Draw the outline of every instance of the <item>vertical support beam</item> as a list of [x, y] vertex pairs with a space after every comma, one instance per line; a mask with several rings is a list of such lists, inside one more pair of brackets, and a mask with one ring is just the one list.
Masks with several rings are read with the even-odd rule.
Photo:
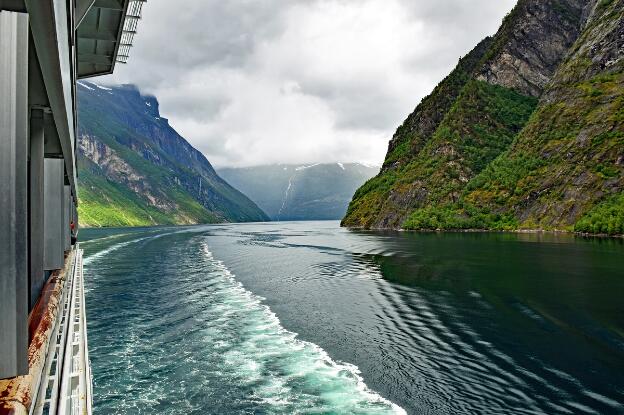
[[70, 248], [70, 224], [71, 216], [70, 211], [72, 203], [71, 202], [71, 188], [69, 185], [65, 185], [63, 189], [63, 230], [62, 228], [63, 237], [64, 251], [68, 251]]
[[78, 209], [77, 205], [78, 201], [78, 197], [76, 195], [74, 199], [73, 210], [73, 216], [74, 224], [75, 228], [74, 233], [77, 239], [79, 232], [79, 224]]
[[[30, 27], [50, 106], [60, 141], [62, 152], [66, 162], [67, 175], [71, 186], [75, 188], [75, 157], [74, 153], [75, 133], [75, 115], [73, 87], [74, 83], [74, 78], [72, 70], [72, 48], [71, 35], [73, 31], [71, 24], [73, 12], [75, 3], [64, 0], [25, 0], [26, 5], [31, 23]], [[73, 6], [68, 8], [69, 3]]]
[[72, 219], [74, 223], [74, 234], [77, 239], [78, 233], [78, 224], [77, 207], [76, 202], [77, 204], [77, 197], [73, 195], [72, 202]]
[[27, 240], [28, 114], [28, 15], [0, 10], [0, 222], [0, 379], [28, 373], [27, 349], [28, 345], [27, 317], [28, 313], [28, 247]]
[[64, 163], [63, 159], [57, 158], [45, 158], [44, 163], [44, 268], [46, 270], [54, 270], [62, 268], [64, 260], [62, 227], [63, 223]]
[[43, 199], [44, 179], [44, 127], [43, 110], [39, 109], [31, 110], [30, 134], [29, 189], [29, 215], [30, 267], [29, 271], [30, 281], [30, 305], [29, 310], [33, 308], [45, 283], [44, 268], [43, 269], [44, 251], [43, 237], [44, 227], [44, 203]]

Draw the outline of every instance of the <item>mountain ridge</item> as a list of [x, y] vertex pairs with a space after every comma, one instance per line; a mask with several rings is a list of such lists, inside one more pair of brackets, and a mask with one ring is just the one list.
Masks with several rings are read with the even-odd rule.
[[249, 199], [218, 176], [215, 170], [203, 154], [194, 148], [170, 126], [168, 120], [160, 115], [158, 100], [152, 95], [143, 95], [134, 85], [104, 86], [80, 80], [78, 84], [79, 114], [78, 158], [79, 178], [79, 211], [81, 224], [87, 226], [135, 226], [209, 223], [239, 221], [265, 221], [269, 218]]
[[[594, 178], [575, 184], [557, 185], [565, 203], [551, 203], [542, 198], [530, 214], [522, 209], [523, 200], [513, 196], [522, 189], [509, 185], [503, 190], [494, 182], [508, 179], [516, 173], [546, 175], [572, 171], [564, 161], [554, 159], [532, 170], [532, 160], [520, 161], [517, 156], [511, 157], [532, 129], [540, 129], [540, 136], [546, 138], [548, 126], [553, 125], [563, 131], [567, 122], [578, 126], [580, 119], [594, 127], [586, 141], [603, 133], [615, 134], [608, 143], [597, 144], [596, 152], [621, 152], [622, 144], [616, 133], [621, 127], [617, 106], [599, 102], [600, 98], [618, 103], [622, 92], [620, 77], [622, 50], [622, 1], [608, 0], [585, 2], [574, 0], [520, 0], [494, 37], [487, 38], [461, 60], [452, 73], [439, 84], [429, 96], [425, 97], [392, 138], [381, 173], [357, 190], [342, 224], [354, 228], [405, 229], [543, 229], [588, 230], [588, 227], [576, 227], [583, 215], [604, 198], [606, 191], [594, 192], [582, 202], [572, 188], [588, 182], [601, 186], [603, 182], [623, 177], [615, 155], [613, 160], [601, 156], [585, 167], [592, 172], [601, 165]], [[568, 140], [568, 146], [561, 145], [559, 150], [573, 151], [573, 130], [562, 136], [542, 141], [533, 137], [527, 145], [532, 148], [533, 160], [541, 157], [539, 146], [554, 145], [556, 140]], [[575, 106], [565, 121], [556, 113], [544, 118], [548, 105], [566, 105]], [[602, 124], [585, 118], [585, 112], [600, 108], [609, 116]], [[528, 192], [543, 192], [548, 186], [536, 180], [529, 184], [522, 182]], [[570, 211], [565, 205], [575, 206], [576, 211], [547, 220], [549, 210]], [[583, 98], [574, 93], [584, 88], [596, 97]], [[595, 81], [601, 74], [611, 78], [602, 82]], [[621, 186], [611, 185], [611, 191], [621, 191]], [[524, 165], [528, 172], [515, 172]], [[530, 179], [518, 177], [516, 183]], [[604, 180], [605, 173], [614, 177]], [[567, 95], [556, 92], [565, 90]]]

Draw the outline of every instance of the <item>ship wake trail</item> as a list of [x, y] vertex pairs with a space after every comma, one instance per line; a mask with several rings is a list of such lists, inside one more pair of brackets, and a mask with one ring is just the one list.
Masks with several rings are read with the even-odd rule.
[[215, 259], [207, 244], [203, 242], [202, 249], [208, 275], [214, 285], [210, 294], [216, 305], [211, 311], [211, 319], [214, 353], [222, 357], [221, 366], [223, 372], [237, 378], [243, 388], [253, 388], [255, 396], [272, 413], [297, 413], [301, 411], [315, 411], [335, 413], [367, 413], [372, 414], [405, 413], [402, 409], [383, 398], [366, 386], [356, 366], [332, 360], [324, 350], [314, 344], [298, 339], [296, 334], [283, 328], [277, 316], [262, 302], [262, 298], [247, 291], [222, 262]]
[[404, 410], [368, 388], [355, 365], [334, 361], [320, 346], [298, 339], [298, 335], [285, 329], [278, 318], [260, 297], [247, 290], [220, 260], [214, 259], [205, 234], [189, 236], [183, 231], [142, 237], [115, 243], [84, 260], [92, 289], [87, 292], [92, 299], [89, 309], [98, 315], [90, 319], [91, 355], [95, 377], [96, 408], [103, 413], [130, 414], [154, 414], [256, 413], [273, 414], [329, 413], [404, 414]]

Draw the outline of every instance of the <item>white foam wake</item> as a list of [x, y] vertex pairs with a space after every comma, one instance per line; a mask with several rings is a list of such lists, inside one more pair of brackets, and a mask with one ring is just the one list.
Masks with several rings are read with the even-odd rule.
[[122, 242], [115, 244], [94, 254], [90, 255], [83, 260], [83, 265], [88, 265], [94, 261], [103, 257], [107, 255], [112, 252], [124, 247], [144, 240], [151, 237], [144, 237], [138, 238], [133, 240]]
[[222, 262], [214, 258], [207, 245], [203, 243], [204, 257], [214, 270], [209, 275], [216, 279], [223, 280], [219, 288], [210, 293], [217, 304], [220, 321], [211, 321], [220, 329], [215, 331], [213, 340], [217, 345], [230, 343], [219, 334], [229, 324], [228, 320], [240, 318], [244, 323], [237, 327], [237, 343], [235, 348], [225, 347], [222, 355], [225, 367], [243, 376], [245, 382], [253, 383], [255, 396], [270, 406], [275, 413], [287, 413], [289, 409], [301, 413], [319, 411], [332, 413], [405, 414], [405, 410], [371, 390], [365, 383], [357, 366], [347, 363], [334, 361], [319, 345], [298, 339], [296, 334], [285, 329], [274, 312], [262, 302], [262, 298], [246, 290]]
[[[106, 256], [110, 253], [126, 246], [140, 242], [149, 239], [157, 239], [165, 236], [180, 233], [184, 233], [192, 230], [184, 229], [186, 230], [175, 231], [153, 235], [151, 235], [111, 245], [111, 246], [96, 253], [88, 255], [83, 261], [83, 265], [88, 265], [92, 262]], [[81, 243], [83, 244], [91, 242], [99, 241], [111, 238], [116, 238], [122, 236], [129, 235], [127, 234], [120, 234], [103, 238], [99, 238]]]

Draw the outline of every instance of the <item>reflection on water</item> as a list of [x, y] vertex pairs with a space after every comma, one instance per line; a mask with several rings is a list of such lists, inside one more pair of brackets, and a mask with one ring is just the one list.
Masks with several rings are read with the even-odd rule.
[[224, 413], [373, 413], [393, 409], [380, 395], [411, 413], [492, 414], [624, 413], [624, 246], [621, 240], [583, 239], [562, 235], [514, 234], [424, 234], [354, 232], [341, 229], [333, 222], [305, 222], [152, 229], [82, 231], [86, 252], [87, 299], [91, 353], [95, 374], [96, 407], [103, 413], [178, 413]]

